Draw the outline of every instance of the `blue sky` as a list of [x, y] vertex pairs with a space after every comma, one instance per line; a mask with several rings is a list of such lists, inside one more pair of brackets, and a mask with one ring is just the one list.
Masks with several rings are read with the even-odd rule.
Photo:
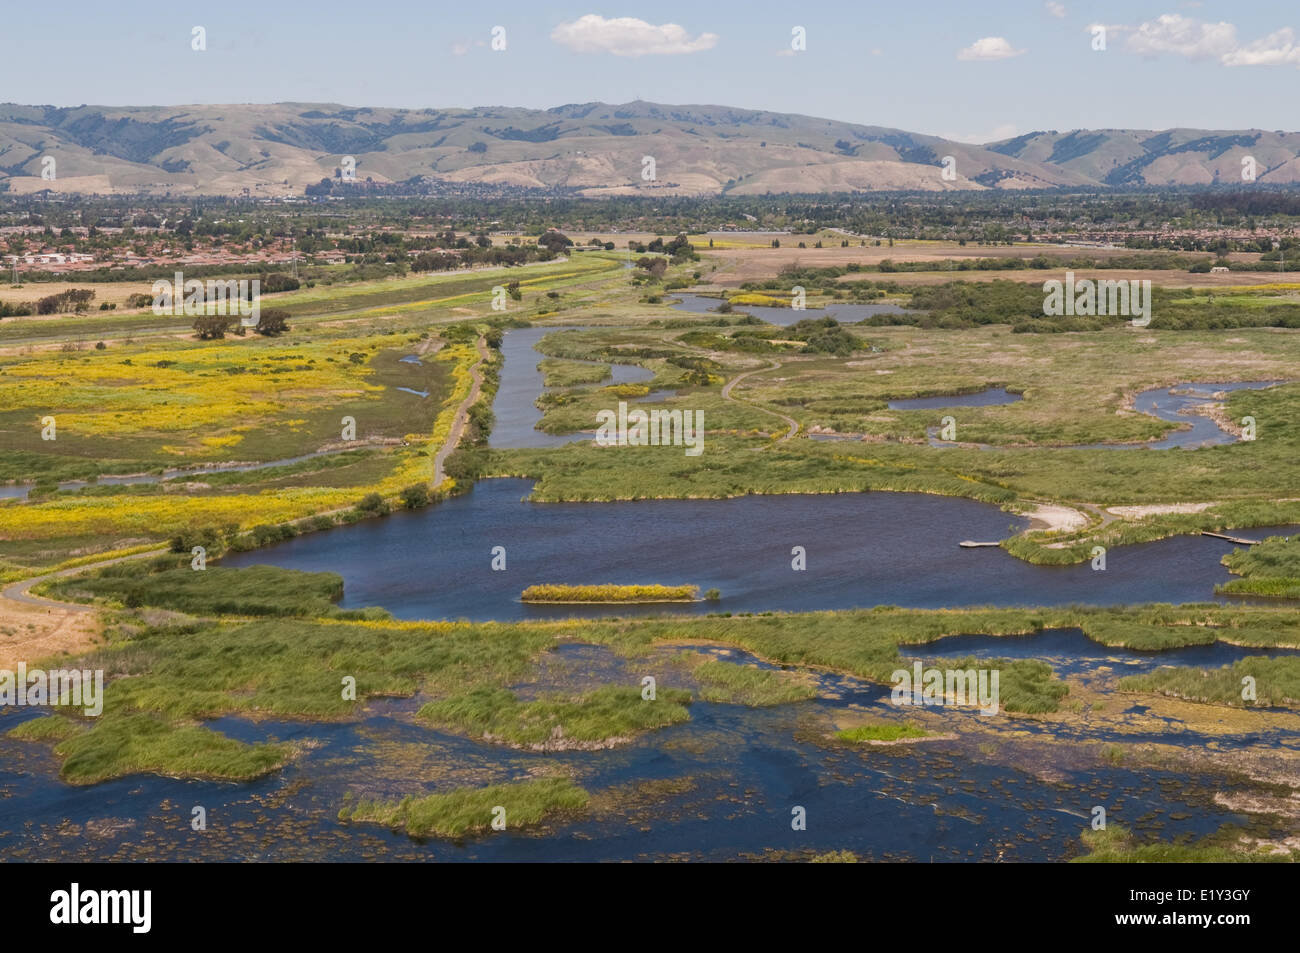
[[[513, 105], [544, 108], [570, 102], [648, 100], [670, 103], [708, 103], [786, 111], [981, 141], [1042, 129], [1192, 126], [1210, 128], [1300, 129], [1300, 5], [1272, 0], [1257, 3], [1042, 0], [937, 0], [780, 3], [764, 2], [549, 3], [341, 2], [184, 2], [63, 0], [57, 3], [8, 5], [0, 70], [0, 98], [18, 103], [127, 105], [299, 101], [410, 107]], [[1107, 24], [1106, 51], [1094, 51], [1091, 24]], [[789, 47], [794, 26], [805, 27], [807, 49], [796, 53]], [[207, 50], [190, 49], [194, 26], [206, 29]], [[494, 26], [505, 27], [505, 50], [490, 49]]]

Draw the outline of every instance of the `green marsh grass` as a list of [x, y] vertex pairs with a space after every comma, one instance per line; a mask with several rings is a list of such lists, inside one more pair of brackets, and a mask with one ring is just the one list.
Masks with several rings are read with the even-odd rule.
[[269, 566], [257, 566], [235, 569], [213, 566], [200, 572], [190, 568], [186, 559], [187, 566], [141, 575], [140, 566], [124, 562], [88, 574], [54, 580], [44, 589], [53, 597], [83, 601], [90, 599], [109, 599], [129, 606], [152, 606], [205, 615], [291, 616], [326, 616], [336, 612], [334, 604], [343, 594], [343, 578], [334, 572], [309, 573]]
[[631, 603], [686, 602], [698, 601], [699, 587], [691, 585], [669, 586], [656, 584], [636, 585], [616, 585], [610, 584], [588, 585], [542, 584], [528, 587], [521, 594], [522, 601], [529, 603]]
[[930, 733], [910, 723], [901, 724], [895, 723], [884, 723], [863, 725], [838, 731], [835, 736], [842, 741], [854, 743], [873, 742], [890, 742], [927, 737]]
[[[1118, 685], [1121, 691], [1153, 692], [1199, 702], [1240, 708], [1267, 707], [1300, 708], [1300, 657], [1290, 656], [1271, 658], [1256, 656], [1241, 659], [1231, 665], [1216, 669], [1181, 667], [1162, 667], [1148, 674], [1123, 678]], [[1243, 698], [1247, 677], [1254, 679], [1254, 699]]]
[[30, 741], [61, 742], [80, 733], [85, 728], [75, 720], [58, 714], [51, 714], [29, 720], [8, 731], [7, 736], [16, 739]]
[[818, 692], [808, 678], [794, 672], [786, 672], [708, 659], [692, 667], [692, 675], [700, 685], [699, 696], [704, 701], [753, 707], [780, 705], [813, 698]]
[[152, 773], [170, 776], [238, 781], [250, 780], [276, 770], [284, 765], [289, 756], [289, 749], [280, 745], [248, 745], [201, 726], [175, 723], [149, 714], [141, 714], [97, 719], [90, 730], [67, 738], [55, 746], [55, 753], [62, 758], [61, 777], [69, 783], [84, 785], [133, 774]]
[[432, 836], [452, 838], [491, 830], [495, 809], [504, 807], [506, 830], [535, 826], [550, 815], [577, 813], [586, 807], [588, 793], [567, 779], [545, 778], [478, 788], [467, 788], [421, 797], [407, 797], [397, 802], [359, 801], [340, 810], [340, 820], [362, 823], [374, 823], [405, 832], [412, 837]]
[[1275, 853], [1237, 849], [1213, 843], [1214, 835], [1200, 844], [1138, 843], [1127, 829], [1112, 825], [1104, 829], [1084, 831], [1081, 838], [1089, 852], [1072, 860], [1076, 863], [1278, 863], [1295, 862], [1296, 854]]
[[417, 714], [432, 724], [489, 741], [530, 748], [555, 748], [605, 746], [628, 739], [639, 733], [689, 720], [690, 692], [672, 689], [660, 689], [653, 700], [644, 699], [640, 687], [610, 685], [572, 698], [557, 693], [532, 701], [523, 701], [506, 689], [481, 688], [424, 705]]

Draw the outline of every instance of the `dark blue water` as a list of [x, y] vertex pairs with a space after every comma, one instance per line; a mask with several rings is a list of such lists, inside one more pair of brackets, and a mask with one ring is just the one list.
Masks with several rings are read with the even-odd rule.
[[1018, 659], [1032, 658], [1047, 661], [1061, 677], [1090, 673], [1103, 665], [1120, 676], [1146, 674], [1162, 666], [1177, 666], [1215, 668], [1226, 666], [1248, 657], [1299, 656], [1300, 649], [1246, 647], [1218, 641], [1156, 651], [1140, 651], [1128, 648], [1107, 646], [1091, 639], [1079, 628], [1049, 629], [1029, 635], [997, 636], [974, 634], [951, 636], [920, 645], [900, 647], [902, 651], [927, 657], [962, 657]]
[[[905, 309], [893, 304], [844, 304], [830, 301], [823, 308], [800, 309], [746, 305], [734, 305], [732, 315], [748, 313], [772, 325], [786, 327], [805, 319], [817, 320], [831, 316], [842, 323], [854, 323], [876, 315], [908, 313]], [[714, 314], [722, 299], [683, 293], [671, 308], [693, 314]], [[771, 292], [775, 296], [783, 292]]]
[[1189, 426], [1189, 429], [1176, 431], [1161, 440], [1147, 443], [1087, 445], [1091, 449], [1126, 449], [1141, 448], [1157, 450], [1179, 448], [1191, 449], [1237, 442], [1238, 436], [1223, 430], [1212, 418], [1191, 412], [1195, 408], [1215, 402], [1214, 393], [1241, 390], [1257, 390], [1275, 386], [1279, 381], [1226, 383], [1208, 382], [1183, 383], [1170, 388], [1159, 388], [1142, 392], [1135, 397], [1135, 409], [1163, 420]]
[[[882, 492], [823, 495], [751, 496], [725, 500], [671, 500], [610, 503], [528, 503], [529, 480], [480, 481], [469, 493], [424, 510], [403, 512], [223, 558], [225, 566], [271, 564], [300, 570], [339, 572], [345, 579], [344, 607], [383, 606], [401, 618], [513, 619], [678, 612], [807, 611], [893, 605], [922, 608], [981, 605], [1040, 605], [1210, 601], [1215, 585], [1231, 578], [1219, 560], [1233, 545], [1210, 537], [1184, 536], [1110, 550], [1105, 571], [1093, 571], [1088, 563], [1065, 567], [1033, 566], [997, 548], [960, 549], [960, 540], [998, 540], [1024, 528], [1024, 521], [989, 504], [932, 495]], [[691, 584], [721, 590], [720, 602], [638, 607], [528, 606], [518, 601], [522, 589], [537, 583]], [[490, 553], [495, 545], [507, 548], [507, 570], [492, 571]], [[807, 570], [791, 570], [793, 546], [806, 548]], [[1277, 530], [1260, 529], [1257, 539]]]
[[976, 393], [963, 395], [945, 395], [897, 400], [889, 401], [888, 408], [896, 410], [917, 410], [969, 406], [987, 406], [1009, 404], [1022, 400], [1022, 395], [1009, 393], [1005, 388], [989, 388]]
[[[535, 344], [548, 334], [587, 330], [583, 328], [530, 327], [506, 330], [501, 348], [504, 360], [498, 390], [492, 406], [495, 420], [489, 439], [489, 446], [497, 449], [517, 449], [561, 446], [579, 440], [592, 440], [592, 434], [548, 434], [534, 428], [543, 416], [535, 402], [545, 389], [543, 382], [544, 376], [537, 366], [544, 357], [534, 349]], [[637, 365], [612, 364], [610, 377], [607, 382], [612, 384], [644, 382], [653, 378], [653, 372]], [[593, 419], [592, 431], [597, 425]]]
[[[1237, 442], [1237, 436], [1224, 430], [1210, 417], [1192, 412], [1194, 408], [1214, 403], [1216, 393], [1240, 390], [1258, 390], [1274, 386], [1281, 381], [1231, 383], [1199, 382], [1179, 384], [1169, 388], [1159, 388], [1141, 392], [1135, 397], [1134, 406], [1138, 411], [1172, 423], [1187, 425], [1189, 429], [1175, 431], [1158, 441], [1139, 443], [1100, 443], [1074, 446], [1070, 449], [1099, 449], [1108, 450], [1196, 448]], [[923, 408], [915, 401], [892, 401], [889, 406], [894, 409], [920, 409], [955, 406], [955, 399], [923, 398], [928, 401], [945, 400], [949, 403], [932, 403]], [[939, 440], [936, 435], [939, 428], [927, 428], [928, 443], [935, 448], [954, 447], [958, 444]], [[992, 400], [980, 403], [1009, 403], [1021, 398], [1012, 395], [1011, 400]], [[979, 445], [981, 449], [994, 449], [988, 445]]]

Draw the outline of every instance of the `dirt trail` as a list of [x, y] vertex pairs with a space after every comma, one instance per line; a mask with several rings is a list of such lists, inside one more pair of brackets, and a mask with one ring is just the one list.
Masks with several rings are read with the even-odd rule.
[[167, 552], [164, 547], [137, 554], [103, 560], [14, 582], [0, 590], [0, 668], [12, 669], [19, 661], [31, 662], [46, 656], [75, 653], [92, 647], [101, 631], [99, 621], [94, 606], [69, 603], [32, 595], [29, 590], [39, 583], [52, 579], [90, 571], [129, 560], [154, 557]]
[[481, 393], [483, 379], [482, 366], [491, 358], [484, 337], [480, 336], [475, 344], [481, 359], [471, 367], [472, 385], [468, 395], [458, 408], [446, 441], [436, 454], [434, 460], [432, 485], [436, 488], [443, 482], [444, 474], [443, 469], [444, 461], [456, 448], [467, 426], [469, 409], [478, 400]]
[[788, 432], [779, 438], [777, 442], [783, 442], [792, 438], [798, 433], [799, 423], [793, 418], [754, 403], [731, 396], [731, 392], [735, 386], [748, 377], [761, 372], [779, 369], [783, 366], [781, 362], [774, 361], [767, 367], [744, 372], [726, 383], [722, 389], [721, 396], [725, 399], [757, 410], [780, 419], [789, 427]]

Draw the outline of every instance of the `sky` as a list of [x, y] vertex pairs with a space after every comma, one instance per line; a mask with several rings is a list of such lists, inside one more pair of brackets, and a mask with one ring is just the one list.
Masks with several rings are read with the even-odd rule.
[[[293, 102], [434, 108], [506, 105], [539, 108], [594, 101], [714, 104], [800, 113], [981, 143], [1037, 130], [1083, 128], [1300, 129], [1300, 3], [1271, 0], [1253, 3], [1174, 0], [910, 0], [826, 0], [783, 4], [767, 0], [690, 2], [479, 3], [402, 0], [368, 3], [333, 0], [186, 2], [61, 0], [57, 3], [9, 4], [0, 22], [0, 100], [26, 104], [117, 106]], [[205, 49], [194, 49], [199, 27]]]

